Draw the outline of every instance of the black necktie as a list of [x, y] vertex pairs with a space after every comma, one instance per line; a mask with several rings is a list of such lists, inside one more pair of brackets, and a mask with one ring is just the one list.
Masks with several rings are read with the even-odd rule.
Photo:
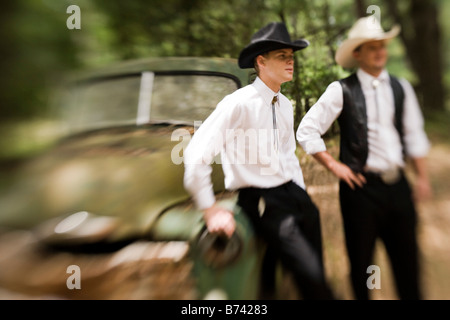
[[274, 96], [272, 102], [272, 107], [273, 123], [274, 141], [274, 146], [276, 151], [278, 151], [278, 141], [277, 128], [276, 119], [275, 104], [277, 101], [277, 96]]

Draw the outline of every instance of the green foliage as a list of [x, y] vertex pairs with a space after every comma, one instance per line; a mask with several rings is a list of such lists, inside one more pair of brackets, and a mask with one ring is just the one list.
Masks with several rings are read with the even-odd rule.
[[[3, 58], [0, 62], [3, 73], [0, 84], [2, 88], [0, 118], [26, 118], [49, 113], [49, 96], [55, 85], [72, 70], [87, 67], [99, 66], [120, 60], [153, 56], [201, 56], [236, 57], [255, 31], [270, 21], [284, 21], [293, 39], [304, 38], [310, 41], [310, 46], [296, 54], [295, 80], [284, 85], [285, 92], [294, 102], [297, 123], [302, 116], [324, 91], [329, 83], [348, 74], [334, 63], [334, 55], [339, 44], [345, 37], [356, 17], [355, 0], [227, 0], [223, 1], [209, 0], [137, 0], [129, 1], [79, 0], [43, 1], [22, 0], [3, 4], [0, 14], [2, 41], [1, 46]], [[397, 39], [391, 43], [389, 68], [396, 74], [415, 82], [415, 75], [408, 64], [402, 42]], [[78, 5], [81, 10], [81, 30], [67, 30], [66, 20], [70, 15], [65, 11], [69, 5]], [[388, 30], [393, 24], [385, 0], [374, 0], [372, 4], [380, 6], [383, 26]], [[435, 1], [441, 9], [441, 24], [447, 27], [450, 7], [448, 1]], [[401, 0], [398, 6], [403, 13], [407, 7], [408, 0]], [[448, 34], [444, 33], [445, 47], [449, 46]], [[450, 62], [446, 55], [447, 69]]]
[[266, 8], [262, 0], [249, 1], [231, 0], [227, 1], [199, 0], [184, 1], [180, 0], [153, 0], [150, 5], [146, 0], [138, 0], [126, 2], [97, 0], [95, 3], [98, 10], [103, 12], [108, 18], [108, 27], [114, 31], [115, 37], [109, 45], [114, 48], [122, 59], [127, 59], [151, 55], [156, 56], [218, 56], [233, 57], [237, 55], [242, 46], [250, 37], [254, 30], [262, 24], [265, 20], [263, 15], [249, 18], [249, 14], [242, 15], [238, 13], [259, 11], [263, 12]]
[[2, 73], [0, 80], [1, 93], [0, 98], [0, 119], [13, 118], [25, 118], [43, 113], [48, 110], [48, 86], [63, 71], [76, 66], [76, 59], [71, 49], [73, 45], [65, 27], [65, 8], [61, 14], [51, 6], [42, 1], [22, 0], [22, 1], [3, 3], [0, 15], [1, 44], [2, 58], [0, 62]]

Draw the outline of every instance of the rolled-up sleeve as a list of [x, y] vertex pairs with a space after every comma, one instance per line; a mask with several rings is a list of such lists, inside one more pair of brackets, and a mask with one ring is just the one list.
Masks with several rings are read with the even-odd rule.
[[296, 133], [297, 140], [307, 154], [314, 154], [318, 152], [326, 151], [326, 146], [322, 136], [326, 132], [341, 113], [343, 106], [343, 94], [341, 85], [338, 81], [334, 81], [328, 86], [326, 90], [319, 99], [309, 110], [302, 119]]
[[418, 158], [426, 156], [428, 154], [430, 147], [430, 143], [424, 129], [424, 119], [414, 90], [410, 83], [406, 79], [401, 79], [400, 82], [404, 90], [405, 96], [404, 101], [403, 122], [404, 140], [407, 156], [414, 158]]

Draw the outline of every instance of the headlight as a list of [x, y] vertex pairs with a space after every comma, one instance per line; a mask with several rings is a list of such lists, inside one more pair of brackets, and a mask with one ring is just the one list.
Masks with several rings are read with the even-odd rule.
[[103, 216], [84, 211], [82, 211], [63, 217], [58, 217], [45, 222], [35, 228], [35, 233], [38, 239], [44, 243], [52, 245], [62, 245], [95, 243], [106, 240], [120, 225], [119, 219], [115, 217]]

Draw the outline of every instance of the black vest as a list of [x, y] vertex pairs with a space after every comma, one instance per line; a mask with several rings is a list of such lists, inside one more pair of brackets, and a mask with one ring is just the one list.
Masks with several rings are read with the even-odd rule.
[[[343, 108], [338, 120], [340, 131], [340, 161], [347, 165], [355, 172], [362, 172], [368, 156], [368, 140], [367, 117], [365, 99], [358, 79], [355, 73], [346, 78], [339, 80], [343, 90]], [[404, 96], [404, 91], [399, 81], [390, 74], [390, 81], [393, 91], [394, 97], [395, 111], [394, 124], [399, 134], [404, 151], [403, 131], [402, 120]]]

